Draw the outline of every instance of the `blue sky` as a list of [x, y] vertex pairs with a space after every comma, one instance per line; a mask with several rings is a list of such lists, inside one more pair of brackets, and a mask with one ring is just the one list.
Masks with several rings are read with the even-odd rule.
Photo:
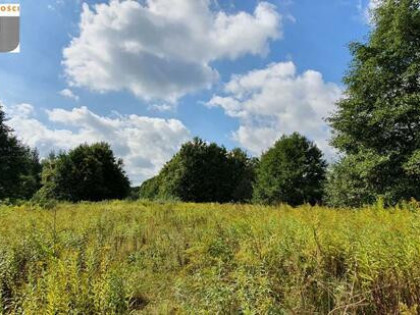
[[21, 3], [21, 52], [17, 54], [0, 54], [0, 99], [10, 119], [9, 123], [24, 142], [39, 149], [43, 156], [52, 150], [69, 149], [81, 142], [109, 141], [119, 157], [124, 158], [127, 171], [134, 185], [154, 175], [182, 144], [195, 135], [224, 145], [228, 148], [239, 146], [257, 156], [283, 134], [299, 131], [317, 143], [330, 159], [335, 153], [328, 145], [329, 131], [323, 120], [334, 108], [334, 102], [341, 97], [344, 88], [341, 81], [349, 63], [348, 42], [365, 40], [370, 28], [367, 17], [368, 0], [278, 0], [266, 1], [244, 0], [150, 0], [136, 1], [23, 0], [6, 2]]

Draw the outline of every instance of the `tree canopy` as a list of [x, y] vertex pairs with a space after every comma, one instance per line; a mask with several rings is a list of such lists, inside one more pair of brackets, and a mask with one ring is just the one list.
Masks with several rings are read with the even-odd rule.
[[37, 152], [22, 144], [13, 133], [12, 129], [6, 125], [6, 116], [0, 105], [0, 193], [0, 200], [9, 199], [27, 199], [31, 197], [35, 191], [39, 190], [40, 184], [40, 179], [41, 167]]
[[322, 201], [323, 193], [323, 186], [325, 178], [326, 163], [321, 152], [316, 145], [297, 133], [287, 136], [283, 136], [274, 145], [274, 146], [262, 155], [259, 166], [257, 169], [257, 178], [254, 190], [254, 197], [255, 201], [268, 204], [285, 203], [295, 206], [306, 203], [315, 204]]
[[[382, 195], [388, 203], [395, 203], [402, 199], [415, 198], [420, 199], [420, 0], [385, 0], [374, 13], [374, 28], [366, 43], [354, 43], [350, 46], [353, 59], [350, 69], [344, 80], [347, 86], [344, 98], [337, 103], [338, 109], [329, 121], [334, 131], [333, 145], [341, 151], [344, 157], [331, 176], [334, 182], [331, 186], [330, 196], [341, 196], [341, 202], [353, 205], [358, 205], [371, 202], [377, 195]], [[332, 197], [332, 204], [337, 204]]]
[[158, 176], [143, 183], [139, 193], [142, 198], [160, 198], [164, 199], [171, 198], [179, 199], [184, 201], [203, 202], [237, 202], [250, 200], [252, 196], [252, 185], [254, 178], [254, 168], [255, 160], [248, 157], [245, 152], [239, 149], [235, 149], [230, 152], [214, 143], [209, 144], [196, 137], [193, 141], [185, 143], [180, 150], [163, 168]]
[[130, 183], [123, 169], [123, 161], [115, 157], [108, 143], [97, 143], [90, 145], [84, 144], [77, 147], [67, 153], [63, 152], [56, 155], [52, 154], [43, 164], [42, 182], [43, 186], [38, 195], [41, 198], [47, 198], [60, 200], [77, 201], [97, 201], [111, 199], [120, 199], [126, 197], [130, 190]]

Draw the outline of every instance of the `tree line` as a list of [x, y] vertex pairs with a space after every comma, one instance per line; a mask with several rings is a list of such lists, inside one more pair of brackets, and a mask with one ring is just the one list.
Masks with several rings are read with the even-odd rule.
[[214, 143], [207, 143], [198, 138], [184, 144], [179, 151], [163, 168], [158, 175], [143, 183], [139, 193], [141, 198], [164, 200], [171, 199], [193, 202], [255, 202], [267, 204], [284, 203], [295, 205], [306, 203], [316, 204], [322, 202], [326, 170], [327, 165], [320, 150], [304, 136], [295, 133], [289, 136], [284, 136], [259, 158], [251, 158], [242, 150], [238, 148], [228, 151]]
[[242, 149], [228, 150], [222, 146], [196, 138], [185, 144], [162, 169], [158, 175], [146, 181], [136, 190], [130, 189], [129, 181], [123, 169], [123, 161], [115, 156], [107, 143], [84, 144], [70, 151], [53, 154], [40, 162], [37, 152], [19, 142], [7, 124], [4, 112], [0, 109], [0, 200], [16, 200], [21, 199], [46, 200], [53, 199], [70, 201], [116, 199], [130, 197], [163, 200], [172, 199], [199, 202], [257, 202], [266, 204], [287, 203], [292, 205], [324, 203], [333, 206], [350, 206], [355, 207], [375, 202], [380, 196], [389, 205], [413, 198], [420, 200], [420, 0], [385, 0], [373, 13], [373, 28], [365, 43], [352, 43], [349, 48], [353, 58], [344, 80], [347, 88], [342, 99], [337, 102], [335, 111], [327, 120], [333, 131], [331, 143], [339, 152], [340, 160], [328, 166], [321, 152], [312, 141], [296, 133], [281, 137], [273, 146], [258, 158], [248, 156]]

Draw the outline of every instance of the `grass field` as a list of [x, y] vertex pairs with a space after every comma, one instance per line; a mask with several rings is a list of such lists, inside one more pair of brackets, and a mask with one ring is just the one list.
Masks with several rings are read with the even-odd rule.
[[420, 211], [415, 203], [396, 209], [383, 210], [380, 205], [355, 211], [304, 207], [294, 209], [284, 206], [274, 208], [255, 206], [203, 204], [164, 204], [144, 202], [112, 202], [104, 203], [61, 204], [54, 210], [42, 210], [28, 206], [14, 207], [0, 207], [0, 314], [101, 314], [132, 313], [157, 314], [340, 314], [348, 313], [369, 314], [387, 314], [394, 313], [417, 314], [420, 301]]

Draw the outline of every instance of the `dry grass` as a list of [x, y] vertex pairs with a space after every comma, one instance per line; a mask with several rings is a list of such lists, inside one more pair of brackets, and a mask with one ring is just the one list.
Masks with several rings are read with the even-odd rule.
[[380, 205], [355, 211], [303, 207], [294, 209], [284, 206], [273, 208], [269, 207], [233, 205], [132, 202], [61, 204], [54, 210], [43, 210], [28, 206], [16, 207], [0, 207], [0, 314], [115, 314], [119, 313], [172, 314], [345, 314], [387, 314], [394, 313], [417, 314], [420, 301], [420, 215], [417, 204], [413, 203], [394, 209], [384, 210]]

